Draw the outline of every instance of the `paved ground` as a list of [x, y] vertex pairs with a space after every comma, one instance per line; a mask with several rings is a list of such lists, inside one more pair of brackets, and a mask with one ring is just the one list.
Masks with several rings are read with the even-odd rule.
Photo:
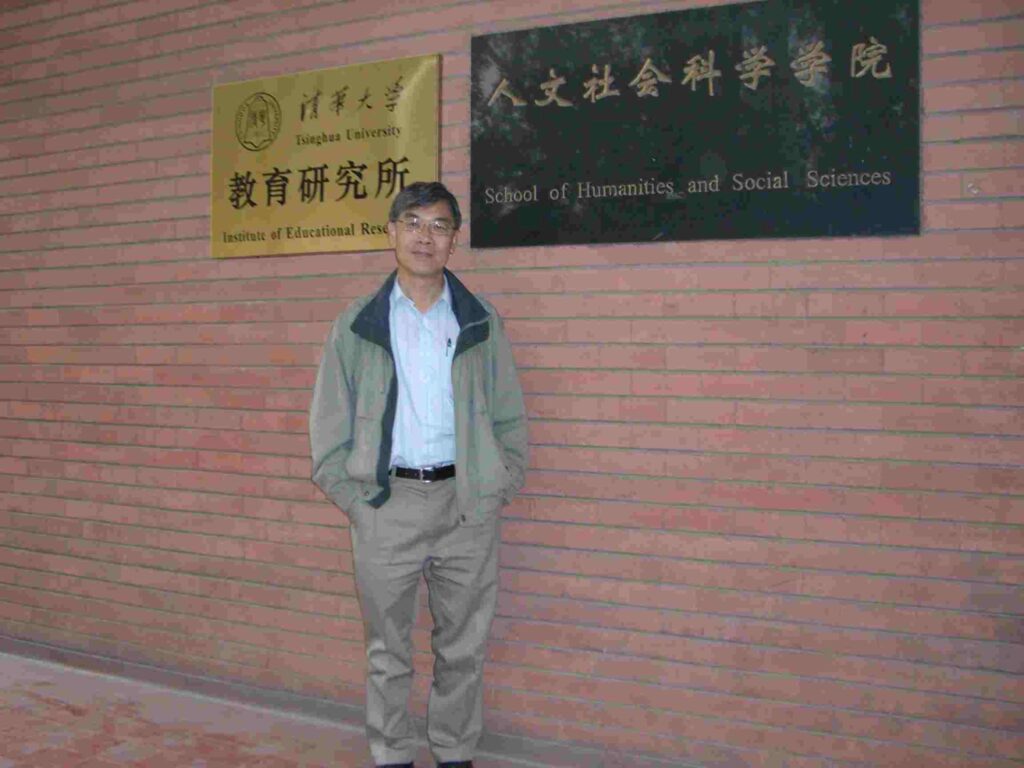
[[[372, 765], [360, 728], [189, 693], [144, 682], [86, 671], [0, 652], [0, 768], [122, 768], [135, 765], [152, 768], [362, 768]], [[504, 759], [496, 755], [482, 755], [476, 762], [478, 768], [541, 768], [554, 763]], [[418, 768], [434, 766], [425, 747], [417, 759]]]

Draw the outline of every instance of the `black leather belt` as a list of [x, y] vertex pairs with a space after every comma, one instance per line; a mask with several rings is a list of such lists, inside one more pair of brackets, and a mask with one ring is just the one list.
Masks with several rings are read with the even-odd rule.
[[420, 480], [428, 483], [448, 479], [455, 476], [455, 464], [451, 464], [442, 466], [422, 469], [417, 468], [395, 467], [392, 468], [394, 475], [399, 478]]

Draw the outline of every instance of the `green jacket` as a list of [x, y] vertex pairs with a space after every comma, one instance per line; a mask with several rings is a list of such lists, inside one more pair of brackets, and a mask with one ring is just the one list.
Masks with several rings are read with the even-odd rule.
[[[355, 522], [385, 503], [390, 495], [390, 461], [398, 384], [390, 341], [390, 296], [396, 276], [393, 272], [376, 294], [356, 300], [335, 320], [323, 351], [309, 414], [314, 483]], [[523, 485], [527, 460], [527, 431], [525, 409], [511, 350], [499, 316], [489, 304], [471, 294], [455, 276], [446, 270], [455, 316], [460, 328], [452, 363], [456, 448], [456, 494], [459, 513], [467, 525], [490, 521]]]

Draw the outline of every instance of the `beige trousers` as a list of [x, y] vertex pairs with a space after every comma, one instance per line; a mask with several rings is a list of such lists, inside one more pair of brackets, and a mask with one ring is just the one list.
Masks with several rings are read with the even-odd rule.
[[434, 656], [433, 679], [428, 702], [427, 737], [437, 762], [471, 760], [482, 729], [482, 672], [486, 641], [495, 610], [497, 591], [497, 520], [481, 525], [465, 525], [456, 507], [454, 479], [430, 483], [393, 477], [391, 498], [377, 511], [364, 507], [356, 514], [352, 537], [355, 576], [365, 629], [367, 660], [366, 711], [367, 735], [375, 764], [412, 762], [416, 751], [416, 728], [407, 708], [413, 674], [411, 631], [415, 621], [417, 588], [422, 573], [428, 586], [428, 603], [435, 624], [430, 641]]

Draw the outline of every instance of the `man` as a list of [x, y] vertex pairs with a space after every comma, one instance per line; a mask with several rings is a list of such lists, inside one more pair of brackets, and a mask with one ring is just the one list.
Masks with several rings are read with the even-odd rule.
[[472, 768], [472, 756], [482, 729], [482, 666], [497, 593], [498, 512], [523, 484], [526, 461], [526, 414], [510, 347], [497, 313], [488, 303], [469, 292], [445, 267], [458, 242], [461, 214], [456, 198], [441, 184], [418, 182], [398, 193], [391, 207], [387, 229], [398, 267], [375, 294], [355, 301], [334, 323], [323, 352], [310, 410], [313, 480], [349, 517], [356, 584], [365, 625], [367, 658], [366, 719], [371, 752], [377, 766], [413, 768], [415, 728], [407, 707], [413, 672], [411, 636], [420, 574], [425, 575], [434, 625], [431, 641], [435, 665], [428, 706], [427, 733], [432, 753], [441, 768]]

